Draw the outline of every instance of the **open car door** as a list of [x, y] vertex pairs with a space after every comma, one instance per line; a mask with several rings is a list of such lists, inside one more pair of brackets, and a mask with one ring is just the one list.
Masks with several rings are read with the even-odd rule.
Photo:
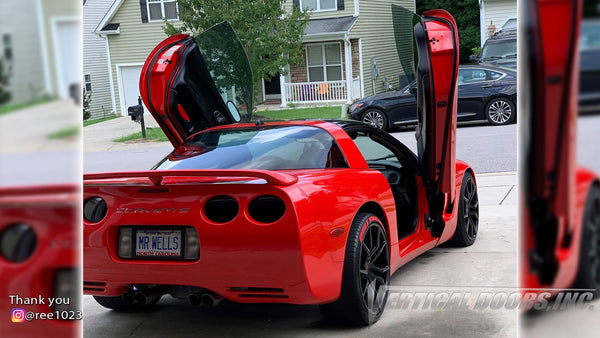
[[161, 42], [149, 55], [143, 67], [140, 79], [140, 91], [142, 99], [175, 148], [191, 135], [210, 127], [250, 120], [253, 94], [252, 71], [246, 54], [236, 34], [228, 22], [223, 22], [193, 38], [187, 35], [174, 35]]
[[[427, 191], [428, 206], [427, 225], [435, 237], [441, 236], [444, 227], [443, 210], [452, 210], [455, 199], [455, 170], [457, 99], [457, 80], [459, 59], [457, 26], [452, 16], [444, 10], [435, 10], [426, 12], [420, 17], [400, 6], [392, 6], [397, 48], [404, 73], [408, 75], [407, 81], [416, 80], [417, 88], [416, 92], [418, 124], [416, 134], [419, 164], [424, 185]], [[407, 24], [411, 26], [414, 37], [407, 35]]]

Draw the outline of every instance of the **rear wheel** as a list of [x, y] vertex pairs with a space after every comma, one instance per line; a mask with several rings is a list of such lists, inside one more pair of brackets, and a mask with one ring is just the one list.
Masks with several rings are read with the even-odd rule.
[[485, 115], [488, 120], [491, 124], [498, 125], [504, 125], [508, 124], [513, 123], [516, 117], [516, 113], [515, 106], [512, 101], [506, 98], [502, 97], [498, 97], [491, 100], [486, 106]]
[[574, 287], [584, 289], [593, 289], [594, 297], [598, 297], [600, 286], [600, 189], [594, 184], [590, 189], [587, 198], [582, 223], [582, 229], [578, 271]]
[[368, 213], [359, 213], [353, 222], [349, 232], [344, 265], [341, 292], [339, 299], [333, 303], [321, 305], [321, 310], [326, 317], [337, 321], [348, 322], [360, 325], [369, 325], [375, 323], [381, 316], [384, 310], [387, 299], [390, 279], [390, 270], [389, 247], [386, 233], [381, 221], [375, 215]]
[[387, 118], [385, 114], [379, 110], [377, 109], [369, 109], [363, 114], [362, 118], [362, 122], [373, 126], [379, 129], [386, 130], [388, 125]]
[[455, 233], [448, 243], [452, 245], [464, 247], [465, 246], [469, 246], [473, 244], [477, 236], [479, 219], [479, 206], [477, 188], [474, 180], [470, 172], [467, 171], [463, 176], [459, 199], [457, 224]]
[[126, 312], [145, 311], [152, 309], [156, 303], [160, 300], [160, 297], [148, 304], [144, 304], [127, 302], [121, 296], [111, 297], [97, 296], [93, 296], [96, 301], [97, 302], [104, 307], [118, 311]]

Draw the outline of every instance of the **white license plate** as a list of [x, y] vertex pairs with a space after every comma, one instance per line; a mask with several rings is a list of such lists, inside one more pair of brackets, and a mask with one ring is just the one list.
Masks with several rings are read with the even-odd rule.
[[182, 230], [137, 230], [135, 238], [135, 256], [142, 257], [173, 258], [180, 258], [182, 250]]

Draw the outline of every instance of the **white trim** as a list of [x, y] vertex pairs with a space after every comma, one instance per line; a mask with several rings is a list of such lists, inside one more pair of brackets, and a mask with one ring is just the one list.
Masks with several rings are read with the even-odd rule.
[[118, 87], [119, 93], [120, 105], [121, 115], [123, 116], [127, 116], [127, 113], [124, 100], [123, 89], [122, 84], [123, 86], [122, 80], [121, 67], [143, 66], [144, 63], [121, 63], [115, 65], [117, 74]]
[[361, 91], [361, 98], [364, 98], [365, 94], [364, 93], [364, 88], [365, 88], [364, 84], [364, 80], [363, 61], [362, 42], [362, 38], [359, 38], [358, 42], [359, 54], [359, 65], [360, 71]]
[[115, 90], [113, 77], [111, 60], [109, 43], [109, 39], [107, 35], [102, 35], [104, 38], [106, 42], [106, 48], [105, 46], [107, 57], [107, 64], [109, 76], [110, 88], [111, 99], [112, 107], [112, 113], [115, 114], [117, 113], [116, 108]]
[[354, 15], [352, 16], [357, 17], [359, 16], [359, 0], [354, 0]]
[[265, 84], [265, 80], [266, 79], [262, 78], [261, 84], [262, 89], [263, 103], [266, 101], [266, 95]]
[[[55, 62], [56, 70], [56, 76], [58, 84], [57, 93], [62, 98], [69, 98], [69, 93], [63, 78], [64, 72], [61, 62], [62, 58], [61, 50], [59, 47], [60, 45], [58, 39], [58, 24], [64, 22], [72, 22], [79, 23], [80, 27], [81, 25], [79, 21], [80, 17], [78, 16], [59, 16], [50, 18], [51, 24], [52, 38], [54, 49]], [[77, 69], [81, 70], [81, 65], [79, 65]], [[82, 32], [81, 26], [78, 31], [78, 32]], [[81, 75], [77, 77], [80, 79]]]
[[44, 83], [46, 94], [52, 94], [52, 87], [50, 69], [47, 43], [48, 39], [46, 35], [45, 22], [43, 18], [43, 9], [42, 5], [41, 0], [36, 0], [37, 21], [38, 25], [38, 32], [41, 46], [43, 71], [44, 73]]
[[351, 46], [351, 42], [347, 37], [344, 41], [345, 62], [346, 80], [346, 91], [347, 99], [346, 101], [349, 105], [352, 101], [352, 78], [353, 80], [352, 71], [352, 63]]
[[96, 27], [95, 32], [98, 34], [102, 34], [101, 29], [109, 23], [115, 15], [121, 6], [123, 4], [124, 0], [116, 0], [110, 8], [107, 13], [100, 22], [98, 26]]
[[480, 10], [480, 47], [484, 47], [483, 46], [486, 40], [485, 18], [485, 1], [483, 0], [479, 0]]

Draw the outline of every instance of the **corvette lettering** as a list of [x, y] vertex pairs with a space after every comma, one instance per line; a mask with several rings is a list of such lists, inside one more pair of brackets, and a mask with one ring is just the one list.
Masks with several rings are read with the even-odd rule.
[[166, 208], [117, 208], [115, 212], [116, 213], [146, 214], [153, 214], [170, 213], [174, 214], [181, 213], [181, 214], [189, 212], [189, 208], [181, 208], [170, 207]]

